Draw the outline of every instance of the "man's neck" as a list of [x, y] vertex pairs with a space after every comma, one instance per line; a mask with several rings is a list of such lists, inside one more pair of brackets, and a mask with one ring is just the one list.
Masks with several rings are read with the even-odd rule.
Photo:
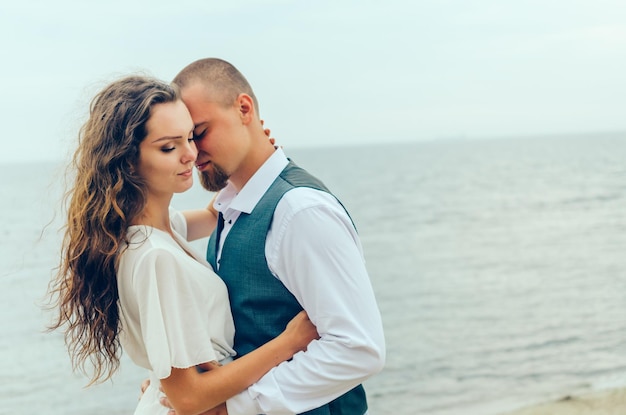
[[243, 161], [237, 171], [232, 174], [229, 179], [233, 186], [239, 190], [243, 188], [250, 179], [272, 155], [276, 149], [268, 140], [266, 136], [263, 137], [264, 142], [260, 143], [248, 153], [248, 156]]

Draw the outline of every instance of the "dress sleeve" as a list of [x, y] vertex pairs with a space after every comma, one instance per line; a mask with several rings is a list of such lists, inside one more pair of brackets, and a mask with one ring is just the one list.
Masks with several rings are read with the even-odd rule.
[[160, 249], [152, 249], [144, 255], [139, 262], [133, 278], [133, 284], [137, 299], [142, 337], [149, 363], [153, 371], [160, 379], [167, 378], [171, 372], [171, 368], [187, 368], [205, 362], [217, 360], [208, 330], [209, 324], [208, 312], [200, 310], [200, 299], [197, 292], [202, 288], [194, 284], [194, 280], [186, 277], [183, 263], [172, 252]]

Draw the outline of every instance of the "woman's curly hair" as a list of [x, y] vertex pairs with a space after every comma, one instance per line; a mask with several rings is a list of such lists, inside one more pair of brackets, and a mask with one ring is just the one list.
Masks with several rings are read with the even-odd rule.
[[53, 305], [58, 308], [58, 315], [50, 327], [51, 331], [62, 327], [74, 369], [87, 373], [87, 361], [92, 364], [94, 369], [89, 385], [108, 380], [118, 368], [121, 352], [119, 337], [120, 329], [116, 270], [128, 227], [144, 208], [146, 200], [146, 185], [136, 171], [139, 160], [139, 145], [147, 134], [146, 127], [153, 105], [180, 100], [177, 90], [164, 82], [144, 76], [129, 76], [113, 82], [96, 95], [90, 106], [89, 118], [80, 130], [78, 146], [68, 170], [73, 176], [72, 183], [64, 197], [67, 214], [60, 264], [56, 275], [49, 286]]

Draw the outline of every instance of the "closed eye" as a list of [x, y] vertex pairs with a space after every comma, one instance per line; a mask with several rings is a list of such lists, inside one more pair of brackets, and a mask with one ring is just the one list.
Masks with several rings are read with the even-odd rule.
[[201, 140], [206, 134], [207, 130], [208, 129], [206, 129], [201, 132], [197, 134], [194, 131], [193, 135], [192, 140], [195, 141]]

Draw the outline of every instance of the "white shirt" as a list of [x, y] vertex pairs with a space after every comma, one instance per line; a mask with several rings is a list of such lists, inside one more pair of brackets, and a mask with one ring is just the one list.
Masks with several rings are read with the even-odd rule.
[[[362, 249], [357, 233], [344, 209], [333, 196], [325, 192], [303, 187], [288, 191], [278, 203], [266, 241], [265, 252], [270, 271], [283, 283], [302, 305], [317, 328], [321, 339], [310, 344], [306, 352], [296, 354], [291, 361], [282, 363], [245, 391], [227, 401], [228, 415], [285, 414], [300, 413], [323, 405], [348, 391], [382, 369], [384, 364], [385, 346], [381, 319], [364, 261]], [[282, 150], [278, 149], [273, 154], [239, 192], [231, 183], [219, 193], [214, 207], [224, 215], [225, 224], [218, 250], [218, 261], [224, 241], [241, 212], [250, 213], [288, 162]]]
[[120, 341], [124, 350], [135, 364], [150, 370], [151, 385], [143, 394], [134, 415], [149, 415], [166, 414], [169, 409], [159, 404], [159, 380], [170, 376], [172, 367], [185, 368], [213, 360], [221, 361], [235, 354], [233, 349], [234, 327], [225, 284], [214, 272], [206, 260], [194, 252], [186, 240], [186, 222], [182, 215], [171, 210], [174, 238], [165, 232], [148, 226], [130, 226], [128, 230], [129, 245], [121, 255], [117, 275], [121, 326]]

